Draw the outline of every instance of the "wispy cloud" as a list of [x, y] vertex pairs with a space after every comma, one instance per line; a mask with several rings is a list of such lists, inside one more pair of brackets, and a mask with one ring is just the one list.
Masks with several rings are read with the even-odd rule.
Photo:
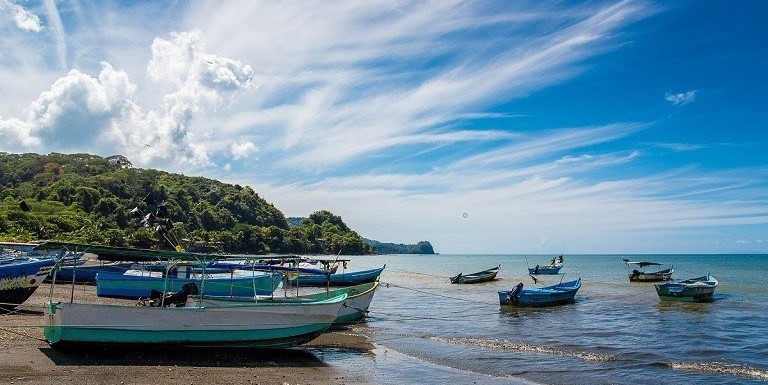
[[69, 70], [67, 51], [66, 33], [63, 24], [61, 20], [55, 0], [44, 0], [43, 3], [47, 14], [47, 18], [54, 32], [56, 43], [56, 50], [61, 70], [65, 71]]
[[684, 105], [689, 103], [695, 101], [697, 90], [693, 90], [682, 93], [677, 93], [675, 94], [668, 91], [665, 95], [665, 100], [669, 101], [674, 105]]
[[709, 147], [702, 144], [680, 143], [654, 142], [645, 142], [645, 144], [655, 147], [671, 150], [677, 152], [694, 151]]

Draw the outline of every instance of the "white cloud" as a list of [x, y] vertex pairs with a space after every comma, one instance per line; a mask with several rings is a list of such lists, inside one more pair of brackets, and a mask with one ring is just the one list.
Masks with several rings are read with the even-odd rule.
[[194, 136], [189, 130], [194, 114], [200, 111], [214, 109], [221, 105], [225, 96], [250, 86], [252, 70], [238, 61], [206, 53], [204, 41], [199, 31], [172, 33], [173, 40], [155, 39], [152, 48], [153, 56], [147, 68], [150, 76], [159, 82], [168, 82], [175, 88], [163, 98], [163, 109], [151, 110], [144, 114], [133, 97], [136, 87], [125, 72], [116, 70], [104, 61], [97, 79], [74, 69], [58, 80], [34, 102], [30, 105], [26, 119], [12, 118], [0, 120], [0, 132], [5, 140], [1, 145], [6, 149], [20, 149], [42, 151], [88, 151], [105, 154], [122, 153], [129, 154], [134, 164], [145, 165], [168, 160], [190, 165], [203, 165], [211, 163], [205, 141]]
[[250, 142], [244, 142], [242, 143], [236, 143], [232, 144], [231, 149], [231, 154], [234, 159], [247, 158], [251, 154], [259, 150], [254, 143]]
[[23, 30], [31, 32], [39, 32], [42, 30], [42, 26], [39, 17], [35, 14], [27, 10], [20, 5], [14, 3], [10, 0], [0, 0], [0, 14], [10, 14], [17, 27]]
[[697, 90], [687, 91], [688, 92], [674, 94], [669, 92], [666, 92], [665, 99], [670, 102], [674, 105], [683, 105], [695, 101], [696, 95]]

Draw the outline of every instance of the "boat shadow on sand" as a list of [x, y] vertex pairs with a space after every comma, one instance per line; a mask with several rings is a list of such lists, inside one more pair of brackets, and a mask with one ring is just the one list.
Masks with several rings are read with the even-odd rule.
[[93, 366], [183, 366], [206, 367], [324, 367], [330, 366], [321, 360], [317, 355], [310, 351], [302, 349], [288, 349], [210, 348], [159, 347], [131, 346], [117, 348], [111, 347], [91, 346], [93, 347], [60, 347], [55, 349], [49, 347], [39, 348], [55, 365], [70, 366], [88, 365]]

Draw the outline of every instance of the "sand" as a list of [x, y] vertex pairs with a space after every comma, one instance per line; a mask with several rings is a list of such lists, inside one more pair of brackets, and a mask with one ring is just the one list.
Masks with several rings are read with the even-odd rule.
[[[18, 312], [0, 315], [0, 383], [45, 385], [76, 384], [240, 384], [290, 385], [337, 384], [365, 384], [370, 383], [352, 368], [327, 363], [316, 353], [328, 349], [356, 352], [370, 352], [373, 346], [366, 337], [347, 330], [333, 331], [322, 336], [300, 348], [271, 350], [255, 349], [171, 348], [72, 348], [64, 350], [52, 349], [43, 338], [43, 306], [50, 292], [50, 285], [43, 284]], [[94, 287], [77, 285], [74, 292], [75, 300], [87, 299], [91, 301], [96, 298]], [[57, 285], [54, 298], [62, 300], [72, 297], [71, 286]], [[101, 300], [118, 303], [121, 300]]]

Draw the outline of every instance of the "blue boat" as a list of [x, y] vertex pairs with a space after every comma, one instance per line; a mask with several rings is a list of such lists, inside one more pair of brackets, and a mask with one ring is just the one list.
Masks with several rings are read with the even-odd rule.
[[12, 310], [27, 300], [40, 285], [48, 274], [55, 263], [55, 260], [51, 258], [39, 258], [31, 257], [23, 253], [14, 252], [0, 254], [0, 310]]
[[101, 272], [96, 275], [96, 290], [97, 296], [101, 297], [131, 299], [148, 298], [153, 289], [162, 292], [175, 292], [180, 290], [184, 284], [195, 283], [198, 287], [203, 288], [206, 295], [217, 296], [250, 297], [265, 295], [271, 295], [280, 284], [282, 277], [281, 273], [268, 274], [238, 275], [233, 273], [225, 274], [206, 274], [204, 279], [202, 274], [195, 274], [191, 268], [180, 272], [176, 269], [172, 269], [169, 274], [147, 272], [147, 275], [119, 274]]
[[[60, 283], [69, 283], [73, 282], [81, 284], [87, 284], [96, 285], [96, 277], [98, 273], [105, 273], [122, 274], [131, 268], [135, 264], [131, 263], [119, 263], [117, 264], [108, 264], [89, 266], [79, 265], [81, 266], [61, 266], [55, 271], [56, 281]], [[52, 273], [45, 281], [52, 281], [53, 275]]]
[[382, 266], [384, 267], [367, 270], [330, 274], [326, 276], [324, 275], [301, 275], [292, 279], [286, 279], [286, 284], [293, 286], [299, 285], [302, 286], [350, 286], [373, 282], [377, 280], [387, 265]]
[[559, 255], [559, 256], [552, 259], [548, 265], [543, 266], [537, 265], [532, 268], [528, 268], [529, 274], [536, 275], [554, 275], [558, 274], [560, 270], [563, 266], [563, 255]]
[[542, 307], [570, 303], [574, 302], [575, 295], [581, 286], [581, 280], [580, 279], [561, 283], [554, 285], [537, 288], [523, 288], [523, 284], [519, 283], [513, 290], [498, 292], [501, 305], [509, 305], [525, 307]]

